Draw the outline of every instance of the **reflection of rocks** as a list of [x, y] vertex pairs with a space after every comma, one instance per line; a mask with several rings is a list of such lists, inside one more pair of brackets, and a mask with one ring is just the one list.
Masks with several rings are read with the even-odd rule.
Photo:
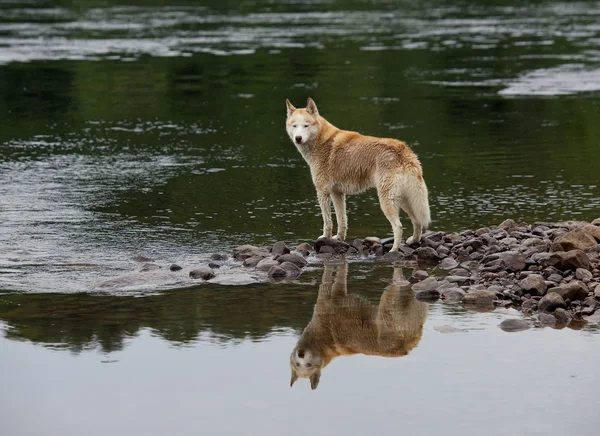
[[401, 271], [395, 267], [393, 283], [386, 287], [377, 307], [361, 296], [347, 293], [347, 280], [348, 264], [344, 261], [338, 268], [335, 278], [333, 280], [333, 266], [325, 265], [321, 284], [311, 320], [303, 332], [290, 356], [291, 374], [291, 386], [299, 378], [309, 378], [312, 389], [316, 389], [320, 381], [322, 370], [335, 358], [341, 355], [364, 354], [391, 357], [399, 357], [407, 354], [420, 342], [423, 326], [427, 316], [427, 304], [415, 300], [409, 287], [402, 287], [401, 283], [408, 283], [400, 279]]

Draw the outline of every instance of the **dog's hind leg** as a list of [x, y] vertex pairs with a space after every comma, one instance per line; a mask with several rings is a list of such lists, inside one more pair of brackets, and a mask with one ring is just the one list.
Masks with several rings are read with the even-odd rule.
[[386, 217], [389, 221], [392, 227], [394, 239], [393, 245], [390, 251], [394, 252], [398, 251], [402, 236], [403, 228], [399, 216], [399, 208], [398, 201], [392, 194], [389, 184], [380, 184], [377, 188], [381, 209]]
[[406, 244], [409, 245], [420, 241], [422, 232], [422, 225], [416, 220], [411, 217], [411, 219], [413, 227], [413, 235], [406, 240]]
[[347, 227], [347, 219], [345, 199], [345, 195], [342, 193], [332, 193], [331, 196], [336, 216], [337, 226], [337, 234], [334, 238], [344, 241], [346, 237]]
[[317, 192], [318, 200], [321, 208], [323, 221], [323, 234], [319, 237], [331, 237], [333, 228], [331, 216], [331, 199], [330, 195], [322, 192]]

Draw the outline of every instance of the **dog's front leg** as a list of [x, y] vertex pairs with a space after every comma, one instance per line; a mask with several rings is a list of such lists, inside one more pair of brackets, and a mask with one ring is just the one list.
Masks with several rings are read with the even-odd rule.
[[332, 193], [331, 195], [336, 216], [337, 226], [337, 234], [334, 238], [344, 241], [346, 237], [347, 227], [347, 220], [345, 199], [345, 195], [342, 193]]
[[330, 194], [321, 192], [317, 192], [318, 200], [321, 208], [323, 221], [323, 234], [319, 237], [331, 237], [332, 233], [331, 205], [331, 199]]

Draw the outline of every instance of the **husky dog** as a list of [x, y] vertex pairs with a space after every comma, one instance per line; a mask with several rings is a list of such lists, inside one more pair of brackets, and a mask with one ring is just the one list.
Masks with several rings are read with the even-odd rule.
[[321, 116], [314, 101], [309, 97], [306, 108], [297, 109], [286, 99], [287, 115], [286, 129], [289, 136], [309, 166], [323, 217], [323, 236], [328, 237], [332, 236], [331, 202], [333, 202], [338, 228], [336, 238], [342, 240], [346, 238], [347, 222], [345, 199], [346, 195], [356, 194], [373, 187], [377, 189], [380, 205], [393, 230], [394, 242], [391, 251], [398, 251], [402, 236], [402, 225], [399, 218], [399, 208], [403, 208], [413, 223], [413, 235], [405, 241], [409, 245], [420, 241], [422, 229], [427, 227], [430, 222], [430, 212], [428, 200], [428, 192], [418, 158], [405, 142], [394, 139], [365, 136], [355, 132], [338, 129]]
[[402, 284], [401, 268], [395, 268], [393, 282], [387, 287], [382, 295], [377, 307], [359, 295], [347, 294], [347, 275], [348, 265], [345, 261], [339, 268], [333, 281], [333, 266], [325, 265], [321, 284], [311, 320], [303, 332], [290, 356], [291, 374], [291, 387], [298, 378], [309, 378], [313, 391], [318, 386], [322, 370], [326, 366], [335, 358], [341, 355], [361, 354], [388, 357], [399, 357], [407, 354], [418, 345], [422, 335], [422, 331], [428, 312], [428, 304], [416, 301], [407, 281]]

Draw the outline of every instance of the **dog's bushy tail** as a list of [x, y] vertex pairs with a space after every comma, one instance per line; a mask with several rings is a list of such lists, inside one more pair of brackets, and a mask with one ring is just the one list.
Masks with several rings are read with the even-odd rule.
[[404, 197], [405, 201], [406, 211], [412, 219], [413, 219], [424, 228], [427, 228], [431, 222], [430, 210], [428, 198], [428, 190], [422, 176], [419, 171], [419, 174], [411, 175], [405, 178], [405, 193]]

